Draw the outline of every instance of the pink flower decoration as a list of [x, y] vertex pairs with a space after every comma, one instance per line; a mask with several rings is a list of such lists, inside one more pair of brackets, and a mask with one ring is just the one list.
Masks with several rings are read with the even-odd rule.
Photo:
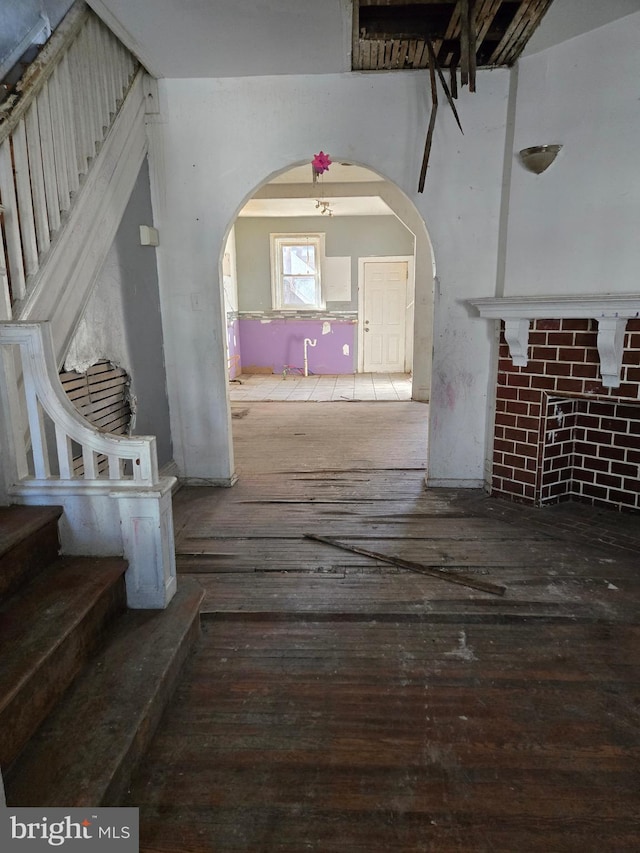
[[312, 162], [312, 166], [314, 170], [317, 174], [321, 174], [328, 170], [332, 162], [327, 154], [322, 151], [321, 150], [318, 154], [314, 155]]

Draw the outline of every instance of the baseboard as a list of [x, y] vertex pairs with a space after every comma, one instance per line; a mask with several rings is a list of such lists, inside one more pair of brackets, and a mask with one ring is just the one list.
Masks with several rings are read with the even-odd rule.
[[182, 484], [179, 478], [179, 470], [177, 464], [174, 460], [172, 460], [165, 464], [159, 471], [159, 475], [162, 477], [176, 477], [176, 482], [172, 489], [172, 494], [175, 494], [180, 488]]
[[184, 486], [205, 487], [230, 487], [234, 486], [238, 479], [237, 475], [233, 474], [230, 478], [204, 478], [186, 477], [180, 478], [180, 484]]
[[425, 481], [426, 488], [468, 489], [485, 489], [485, 481], [482, 479], [455, 479], [433, 478], [426, 476]]

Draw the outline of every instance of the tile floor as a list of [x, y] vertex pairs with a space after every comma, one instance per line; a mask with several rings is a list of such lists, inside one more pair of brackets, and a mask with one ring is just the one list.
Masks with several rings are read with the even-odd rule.
[[285, 377], [280, 374], [243, 374], [230, 383], [230, 398], [232, 402], [301, 401], [325, 402], [330, 401], [407, 401], [411, 399], [411, 376], [407, 374], [377, 374], [317, 375], [306, 376], [289, 374]]

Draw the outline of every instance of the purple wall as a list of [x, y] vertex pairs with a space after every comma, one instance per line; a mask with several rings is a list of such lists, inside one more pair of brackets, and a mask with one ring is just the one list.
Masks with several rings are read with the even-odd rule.
[[242, 372], [241, 355], [241, 349], [239, 319], [227, 320], [227, 331], [229, 379], [234, 379]]
[[[315, 374], [350, 374], [355, 372], [356, 324], [354, 320], [328, 321], [330, 328], [329, 334], [322, 334], [324, 324], [323, 320], [275, 319], [265, 322], [255, 319], [244, 319], [239, 320], [243, 369], [249, 373], [251, 367], [271, 367], [274, 373], [281, 373], [285, 366], [303, 369], [304, 363], [304, 338], [317, 339], [316, 347], [308, 347], [308, 360], [309, 372]], [[344, 345], [348, 345], [348, 355], [343, 352]]]

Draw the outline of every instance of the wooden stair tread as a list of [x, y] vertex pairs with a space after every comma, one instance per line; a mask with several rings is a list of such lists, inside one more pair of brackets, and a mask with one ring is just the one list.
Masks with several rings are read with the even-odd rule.
[[0, 601], [4, 600], [23, 585], [29, 582], [57, 558], [60, 549], [58, 529], [58, 521], [62, 513], [62, 508], [54, 506], [26, 506], [15, 505], [8, 507], [0, 507]]
[[14, 505], [6, 507], [0, 506], [0, 557], [16, 545], [38, 531], [44, 526], [52, 521], [57, 521], [62, 514], [63, 510], [61, 506], [31, 506]]
[[30, 583], [5, 601], [0, 612], [0, 732], [0, 766], [5, 767], [14, 762], [31, 737], [54, 707], [89, 659], [103, 643], [107, 628], [126, 607], [124, 576], [126, 562], [121, 558], [67, 557], [55, 560]]
[[188, 652], [199, 631], [199, 611], [204, 591], [195, 581], [183, 580], [168, 608], [162, 611], [128, 611], [113, 624], [108, 645], [89, 664], [25, 748], [6, 778], [7, 800], [11, 805], [80, 807], [117, 804], [123, 794], [133, 767], [150, 740]]
[[25, 588], [6, 601], [0, 611], [0, 712], [5, 708], [28, 678], [45, 664], [55, 650], [83, 619], [103, 593], [112, 587], [125, 572], [127, 565], [123, 558], [97, 557], [60, 557]]

